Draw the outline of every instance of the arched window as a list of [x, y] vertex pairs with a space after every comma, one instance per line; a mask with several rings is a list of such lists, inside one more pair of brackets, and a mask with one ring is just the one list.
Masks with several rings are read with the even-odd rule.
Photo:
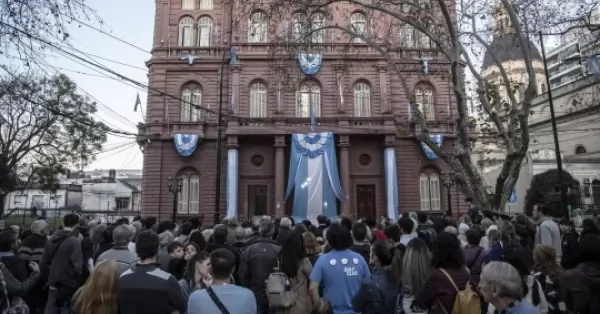
[[307, 20], [305, 15], [301, 13], [297, 13], [293, 15], [292, 24], [292, 39], [297, 41], [301, 39], [305, 36], [307, 35]]
[[415, 91], [415, 99], [418, 106], [423, 115], [425, 120], [429, 120], [430, 121], [435, 119], [435, 109], [433, 93], [433, 89], [426, 85], [419, 85]]
[[250, 88], [250, 108], [249, 117], [266, 117], [267, 113], [267, 89], [265, 84], [261, 83], [253, 83]]
[[421, 211], [438, 211], [441, 209], [440, 186], [440, 181], [438, 173], [421, 173], [420, 178], [420, 193]]
[[213, 8], [213, 0], [200, 0], [200, 9], [203, 10], [212, 10]]
[[326, 30], [321, 28], [325, 27], [326, 21], [325, 16], [321, 13], [317, 13], [312, 16], [311, 26], [313, 31], [311, 35], [312, 39], [312, 43], [324, 43], [326, 39]]
[[[355, 13], [351, 15], [351, 30], [356, 33], [360, 35], [364, 35], [365, 34], [366, 26], [367, 23], [365, 15], [361, 13]], [[356, 37], [352, 39], [354, 43], [364, 43], [365, 41], [360, 38]]]
[[179, 214], [199, 214], [200, 179], [197, 174], [192, 174], [190, 175], [182, 175], [178, 178], [182, 183], [181, 190], [178, 194], [178, 206], [177, 210]]
[[266, 14], [263, 12], [259, 11], [252, 14], [249, 23], [249, 29], [248, 42], [253, 43], [263, 43], [267, 41], [268, 21]]
[[179, 46], [183, 46], [186, 47], [195, 45], [194, 38], [194, 20], [190, 17], [184, 17], [180, 20], [179, 27]]
[[195, 8], [195, 0], [182, 0], [182, 10], [194, 10]]
[[199, 19], [198, 26], [198, 45], [201, 47], [206, 47], [211, 45], [212, 29], [213, 23], [211, 18], [207, 16], [204, 16]]
[[576, 155], [583, 154], [587, 153], [587, 152], [586, 148], [582, 145], [577, 145], [575, 149], [575, 153]]
[[314, 112], [314, 116], [319, 117], [320, 115], [320, 87], [315, 84], [304, 84], [300, 86], [300, 89], [296, 93], [296, 117], [311, 117], [311, 107]]
[[365, 83], [359, 83], [354, 86], [354, 117], [370, 117], [371, 114], [370, 109], [370, 87]]
[[180, 122], [195, 122], [199, 121], [201, 111], [199, 109], [202, 104], [202, 93], [200, 88], [196, 86], [189, 86], [182, 91], [182, 98], [181, 113]]

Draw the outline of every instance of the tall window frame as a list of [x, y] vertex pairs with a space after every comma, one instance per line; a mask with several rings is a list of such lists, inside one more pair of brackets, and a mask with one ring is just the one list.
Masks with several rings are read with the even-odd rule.
[[363, 82], [359, 82], [354, 85], [354, 117], [371, 117], [371, 101], [370, 103], [371, 98], [370, 87], [367, 83]]
[[[364, 36], [367, 28], [367, 20], [365, 14], [364, 14], [360, 12], [356, 12], [351, 15], [350, 19], [351, 25], [351, 29], [356, 33], [360, 35]], [[358, 37], [354, 37], [352, 40], [353, 43], [366, 43], [363, 39]]]
[[319, 11], [311, 16], [311, 30], [313, 31], [311, 34], [311, 42], [317, 44], [322, 44], [326, 42], [327, 32], [326, 34], [326, 29], [321, 29], [327, 25], [327, 20], [324, 14]]
[[255, 118], [262, 118], [267, 116], [267, 97], [268, 93], [266, 84], [262, 82], [254, 82], [250, 87], [250, 99], [249, 116]]
[[198, 46], [202, 47], [206, 47], [211, 46], [212, 42], [213, 33], [213, 22], [210, 16], [201, 16], [198, 21]]
[[195, 6], [196, 0], [182, 0], [182, 10], [194, 10], [195, 8]]
[[427, 84], [419, 84], [415, 89], [415, 100], [416, 104], [423, 115], [424, 119], [427, 121], [431, 121], [435, 120], [435, 100], [433, 87], [432, 87]]
[[248, 43], [263, 43], [267, 42], [268, 28], [268, 18], [266, 13], [262, 11], [255, 11], [251, 16], [249, 20], [248, 35]]
[[200, 10], [212, 10], [214, 6], [213, 4], [213, 0], [200, 0], [199, 7]]
[[311, 110], [311, 106], [314, 106], [314, 113], [315, 117], [320, 117], [321, 100], [321, 96], [320, 85], [315, 83], [304, 83], [300, 86], [296, 92], [296, 117], [309, 118]]
[[181, 180], [182, 184], [181, 189], [178, 194], [178, 205], [177, 212], [180, 214], [199, 214], [200, 184], [200, 176], [194, 172], [190, 174], [183, 174], [178, 176], [178, 180]]
[[441, 183], [439, 174], [435, 172], [422, 172], [419, 177], [420, 195], [420, 199], [421, 211], [441, 211]]
[[200, 86], [194, 84], [190, 84], [182, 90], [182, 100], [180, 118], [180, 122], [196, 122], [200, 121], [201, 113], [200, 107], [202, 106], [202, 90]]
[[180, 19], [179, 24], [179, 36], [178, 45], [184, 47], [188, 47], [195, 46], [195, 24], [193, 18], [188, 16], [185, 16]]
[[307, 35], [308, 25], [307, 20], [307, 16], [303, 13], [298, 12], [294, 14], [292, 18], [291, 33], [292, 40], [296, 41], [300, 41], [303, 37]]

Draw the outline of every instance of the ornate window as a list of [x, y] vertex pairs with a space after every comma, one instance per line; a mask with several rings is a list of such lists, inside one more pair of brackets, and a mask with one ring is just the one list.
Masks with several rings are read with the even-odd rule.
[[213, 8], [213, 0], [200, 0], [200, 9], [203, 10], [212, 10]]
[[184, 46], [186, 47], [195, 45], [194, 36], [194, 20], [190, 17], [184, 17], [180, 20], [179, 27], [179, 46]]
[[307, 35], [307, 19], [305, 15], [301, 13], [297, 13], [293, 15], [292, 23], [292, 39], [298, 41], [302, 39], [303, 37]]
[[195, 122], [199, 121], [201, 111], [199, 109], [202, 104], [202, 93], [200, 88], [196, 86], [190, 86], [185, 88], [182, 92], [182, 98], [181, 113], [180, 122]]
[[268, 24], [268, 20], [266, 14], [260, 11], [253, 13], [249, 21], [249, 29], [248, 42], [253, 43], [263, 43], [267, 41]]
[[178, 194], [178, 206], [177, 210], [179, 214], [195, 214], [199, 213], [200, 179], [196, 173], [191, 175], [182, 175], [178, 178], [181, 180], [182, 184], [181, 190]]
[[[366, 26], [367, 23], [365, 15], [361, 13], [355, 13], [351, 15], [351, 30], [360, 35], [364, 35], [365, 34]], [[365, 41], [360, 38], [356, 37], [352, 39], [353, 43], [364, 43]]]
[[370, 87], [365, 83], [359, 83], [354, 86], [354, 117], [370, 117], [371, 114], [370, 109]]
[[265, 84], [261, 83], [253, 83], [250, 88], [250, 108], [249, 117], [266, 117], [267, 113], [267, 89]]
[[321, 13], [317, 13], [312, 16], [311, 20], [311, 25], [313, 32], [311, 35], [312, 41], [312, 43], [324, 43], [326, 40], [326, 30], [322, 29], [326, 24], [326, 20], [325, 16]]
[[575, 149], [575, 153], [576, 155], [583, 154], [587, 153], [587, 152], [586, 148], [582, 145], [577, 145]]
[[440, 185], [440, 181], [438, 173], [421, 173], [420, 178], [420, 193], [421, 211], [439, 211], [441, 208]]
[[194, 10], [195, 8], [195, 0], [182, 0], [182, 10]]
[[300, 86], [300, 89], [296, 93], [296, 117], [311, 117], [311, 106], [316, 117], [320, 117], [320, 87], [315, 84], [304, 84]]
[[431, 39], [425, 34], [419, 31], [410, 25], [407, 24], [402, 26], [401, 32], [402, 40], [403, 41], [401, 44], [408, 48], [431, 48]]
[[429, 121], [435, 119], [435, 107], [433, 93], [433, 89], [426, 85], [419, 85], [415, 91], [415, 99], [417, 105], [424, 117], [424, 119]]
[[213, 23], [211, 18], [207, 16], [204, 16], [199, 19], [198, 26], [198, 46], [202, 47], [206, 47], [211, 45], [211, 41], [212, 29]]

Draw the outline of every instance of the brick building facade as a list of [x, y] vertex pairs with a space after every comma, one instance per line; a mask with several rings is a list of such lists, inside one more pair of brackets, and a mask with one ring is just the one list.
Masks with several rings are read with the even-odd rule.
[[[227, 157], [234, 149], [238, 158], [237, 199], [239, 216], [246, 217], [258, 214], [282, 215], [291, 213], [291, 202], [283, 200], [288, 173], [291, 133], [306, 133], [310, 131], [303, 95], [316, 100], [317, 132], [334, 132], [341, 187], [351, 199], [338, 205], [340, 213], [354, 216], [378, 216], [385, 213], [386, 202], [383, 157], [384, 148], [393, 148], [396, 153], [399, 211], [426, 210], [439, 213], [447, 209], [449, 189], [454, 214], [468, 209], [456, 187], [445, 188], [447, 166], [440, 161], [426, 159], [419, 142], [415, 140], [415, 122], [409, 119], [408, 98], [400, 87], [399, 79], [377, 53], [364, 44], [352, 43], [360, 53], [348, 53], [346, 47], [349, 39], [342, 35], [323, 34], [323, 60], [319, 73], [301, 80], [294, 86], [282, 86], [275, 75], [272, 48], [280, 31], [294, 21], [291, 16], [278, 22], [265, 18], [268, 13], [254, 10], [251, 16], [242, 15], [238, 3], [230, 0], [156, 0], [153, 56], [148, 62], [150, 87], [157, 92], [149, 93], [146, 124], [140, 127], [140, 140], [144, 146], [142, 211], [144, 215], [159, 215], [163, 218], [170, 217], [174, 202], [169, 190], [168, 178], [185, 178], [183, 191], [177, 200], [179, 216], [184, 217], [202, 213], [211, 221], [216, 208], [215, 197], [217, 154], [217, 114], [222, 76], [223, 127], [219, 211], [224, 218], [227, 193]], [[398, 36], [415, 42], [398, 42], [400, 48], [391, 52], [406, 76], [408, 84], [422, 104], [430, 132], [445, 134], [443, 148], [451, 151], [454, 134], [454, 114], [453, 97], [448, 77], [448, 65], [437, 61], [435, 49], [420, 47], [421, 41], [410, 36]], [[173, 135], [178, 133], [197, 134], [200, 139], [197, 150], [189, 157], [180, 156], [173, 145]], [[367, 24], [383, 21], [357, 11], [351, 14], [331, 13], [331, 21], [356, 20], [355, 14], [362, 14]], [[429, 74], [425, 74], [418, 58], [425, 54], [433, 57]], [[229, 47], [235, 48], [238, 62], [230, 62]], [[390, 28], [384, 24], [373, 24], [375, 31]], [[204, 109], [197, 110], [188, 103], [196, 104]]]

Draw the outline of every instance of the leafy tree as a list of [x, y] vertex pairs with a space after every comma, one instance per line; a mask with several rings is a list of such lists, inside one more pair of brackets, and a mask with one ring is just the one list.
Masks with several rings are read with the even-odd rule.
[[[525, 215], [532, 216], [533, 207], [537, 204], [547, 204], [552, 211], [552, 216], [559, 217], [565, 213], [561, 209], [561, 205], [558, 175], [559, 173], [557, 169], [551, 169], [533, 176], [531, 182], [530, 187], [527, 191], [525, 199]], [[570, 205], [573, 210], [580, 204], [580, 191], [579, 182], [568, 172], [563, 170], [563, 184], [568, 189], [567, 198], [567, 205]]]
[[[398, 127], [403, 124], [414, 130], [417, 139], [427, 144], [449, 167], [462, 191], [484, 210], [504, 208], [517, 181], [523, 161], [529, 149], [529, 119], [531, 104], [538, 91], [539, 60], [534, 57], [532, 41], [537, 42], [537, 31], [562, 33], [568, 30], [589, 31], [598, 0], [501, 1], [477, 0], [302, 0], [244, 0], [236, 3], [236, 11], [249, 13], [249, 21], [254, 23], [252, 14], [263, 10], [269, 18], [268, 35], [274, 61], [272, 67], [276, 84], [292, 89], [307, 77], [297, 70], [297, 57], [299, 53], [323, 53], [342, 70], [338, 72], [338, 81], [348, 72], [360, 73], [359, 60], [377, 60], [399, 79], [399, 86], [390, 86], [399, 90], [409, 104], [412, 117], [407, 118], [407, 113], [382, 110], [384, 114], [395, 115]], [[453, 152], [443, 151], [429, 139], [430, 125], [416, 102], [416, 96], [408, 85], [428, 77], [450, 82], [451, 104], [456, 111], [443, 123], [450, 123], [457, 129]], [[473, 120], [469, 115], [469, 110], [474, 104], [481, 107], [484, 115], [478, 123], [487, 125], [479, 132], [485, 132], [487, 141], [496, 143], [501, 151], [499, 160], [501, 170], [494, 187], [489, 191], [473, 158]], [[512, 47], [517, 47], [523, 58], [522, 77], [517, 83], [493, 45], [494, 29], [505, 28], [510, 30]], [[491, 73], [482, 74], [482, 59], [486, 53], [494, 66]], [[365, 18], [351, 25], [352, 15], [361, 13]], [[320, 14], [325, 18], [316, 23], [313, 17]], [[424, 57], [431, 57], [431, 63], [426, 63]], [[234, 27], [244, 27], [243, 20]], [[428, 74], [423, 70], [429, 66]]]
[[107, 128], [103, 123], [95, 121], [92, 116], [96, 111], [96, 104], [87, 97], [78, 93], [76, 84], [64, 75], [47, 77], [25, 74], [8, 74], [0, 78], [0, 218], [3, 213], [5, 196], [12, 191], [22, 188], [33, 182], [46, 190], [56, 190], [58, 183], [58, 177], [67, 173], [70, 166], [82, 167], [92, 162], [96, 154], [107, 139], [106, 134]]

